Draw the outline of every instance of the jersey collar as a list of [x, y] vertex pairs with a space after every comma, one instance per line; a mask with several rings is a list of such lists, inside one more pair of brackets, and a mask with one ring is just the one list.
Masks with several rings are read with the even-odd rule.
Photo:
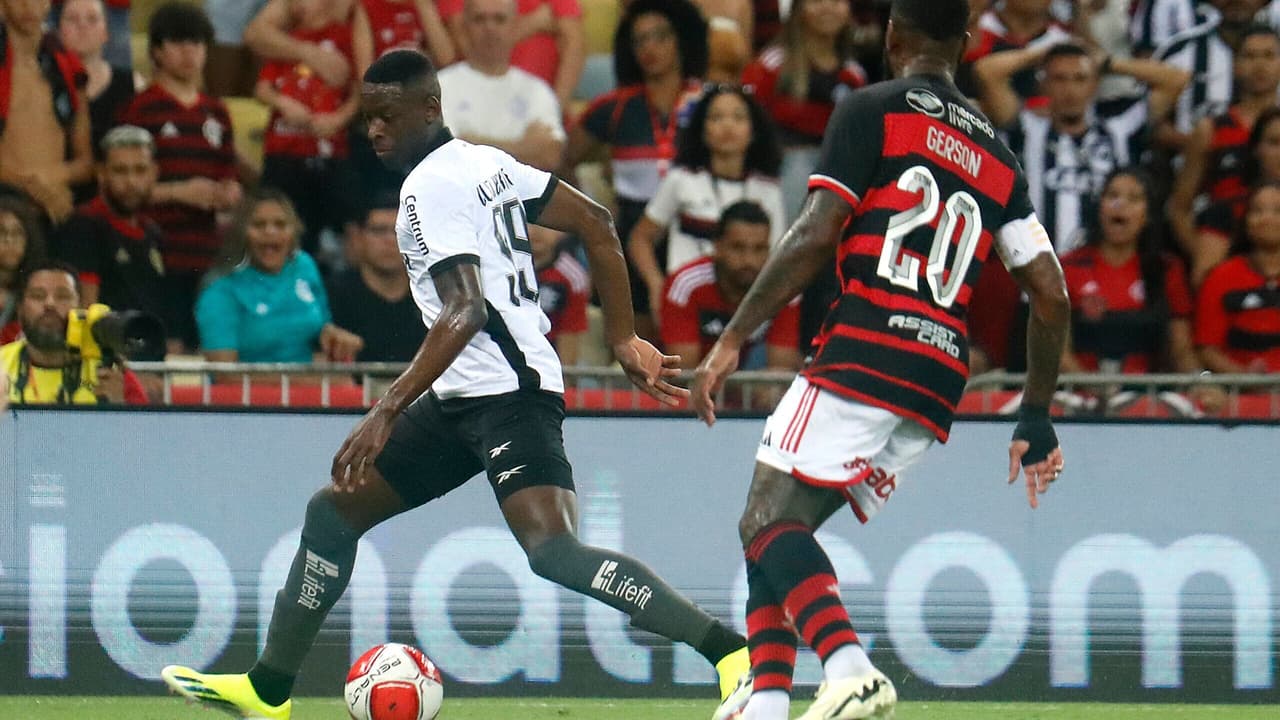
[[447, 126], [442, 125], [426, 148], [426, 155], [428, 156], [437, 149], [454, 139], [454, 136]]

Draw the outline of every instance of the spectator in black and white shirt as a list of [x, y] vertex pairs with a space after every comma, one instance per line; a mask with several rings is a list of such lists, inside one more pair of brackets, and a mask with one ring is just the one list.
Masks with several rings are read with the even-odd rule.
[[[1046, 48], [1040, 47], [994, 54], [979, 61], [975, 67], [982, 89], [983, 106], [992, 121], [1005, 132], [1009, 147], [1019, 156], [1028, 178], [1032, 202], [1061, 255], [1079, 245], [1078, 235], [1106, 177], [1116, 168], [1140, 161], [1148, 145], [1147, 129], [1150, 119], [1165, 117], [1190, 78], [1188, 72], [1151, 60], [1111, 58], [1070, 42]], [[1041, 69], [1041, 84], [1047, 103], [1045, 115], [1029, 110], [1011, 85], [1011, 77], [1021, 70], [1038, 65]], [[1100, 77], [1108, 72], [1130, 76], [1147, 86], [1148, 94], [1101, 104], [1096, 101]]]

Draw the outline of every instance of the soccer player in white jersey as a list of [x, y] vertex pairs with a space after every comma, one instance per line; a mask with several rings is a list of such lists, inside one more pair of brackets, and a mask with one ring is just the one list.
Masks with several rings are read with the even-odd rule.
[[550, 174], [520, 163], [503, 151], [455, 139], [444, 125], [436, 70], [425, 56], [413, 50], [397, 50], [380, 57], [363, 76], [362, 105], [371, 143], [384, 165], [406, 174], [396, 229], [414, 297], [430, 330], [410, 366], [353, 430], [333, 460], [331, 482], [308, 502], [300, 546], [274, 608], [264, 650], [248, 674], [214, 675], [179, 666], [164, 667], [162, 677], [179, 695], [251, 717], [288, 720], [294, 679], [328, 612], [341, 595], [352, 573], [359, 537], [376, 524], [448, 493], [481, 472], [486, 474], [506, 520], [536, 574], [628, 613], [634, 626], [692, 646], [717, 668], [722, 700], [740, 686], [749, 664], [744, 638], [679, 595], [642, 563], [620, 553], [582, 545], [575, 536], [577, 510], [571, 469], [564, 452], [561, 426], [564, 416], [562, 369], [545, 335], [550, 325], [539, 306], [527, 222], [576, 234], [587, 247], [593, 281], [602, 297], [608, 343], [632, 382], [656, 398], [673, 404], [688, 393], [667, 381], [678, 372], [679, 357], [664, 355], [635, 335], [627, 275], [620, 244], [608, 211]]

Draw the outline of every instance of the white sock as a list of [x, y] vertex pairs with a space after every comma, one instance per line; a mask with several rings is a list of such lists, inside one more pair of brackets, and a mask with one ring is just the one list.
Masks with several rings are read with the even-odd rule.
[[789, 713], [790, 694], [781, 690], [765, 690], [753, 693], [744, 709], [742, 720], [787, 720]]
[[867, 674], [875, 669], [868, 656], [861, 645], [855, 643], [842, 646], [830, 655], [823, 664], [824, 679], [829, 683], [835, 681]]

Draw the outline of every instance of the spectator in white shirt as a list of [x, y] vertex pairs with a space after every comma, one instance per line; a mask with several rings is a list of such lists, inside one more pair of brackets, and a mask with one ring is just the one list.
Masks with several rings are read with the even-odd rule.
[[560, 164], [566, 138], [560, 108], [554, 92], [542, 79], [509, 64], [516, 39], [517, 4], [515, 0], [466, 0], [463, 12], [463, 27], [471, 50], [467, 59], [439, 72], [444, 120], [456, 137], [478, 144], [494, 146], [507, 152], [520, 161], [544, 170], [552, 170]]
[[[761, 107], [738, 85], [715, 85], [709, 87], [692, 109], [687, 126], [680, 132], [674, 166], [664, 179], [631, 233], [627, 248], [628, 256], [648, 288], [652, 315], [657, 318], [667, 272], [713, 252], [715, 227], [724, 209], [741, 200], [752, 200], [762, 206], [770, 218], [770, 246], [775, 245], [786, 225], [778, 174], [782, 154], [772, 123]], [[665, 252], [661, 261], [657, 245], [666, 234]]]

